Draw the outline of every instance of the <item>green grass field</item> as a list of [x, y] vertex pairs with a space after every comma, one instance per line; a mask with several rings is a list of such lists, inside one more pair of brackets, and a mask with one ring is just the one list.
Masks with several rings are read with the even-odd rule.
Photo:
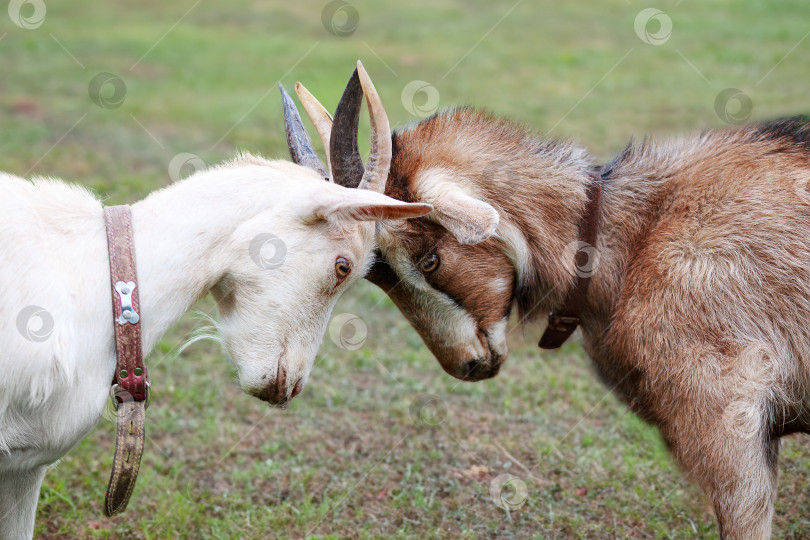
[[[171, 182], [170, 163], [179, 153], [190, 153], [213, 165], [241, 149], [287, 159], [277, 85], [301, 80], [332, 109], [357, 58], [365, 61], [395, 126], [418, 120], [415, 109], [475, 104], [559, 137], [573, 137], [605, 160], [636, 136], [668, 136], [725, 124], [722, 117], [756, 120], [809, 111], [810, 5], [806, 0], [611, 2], [413, 0], [390, 5], [380, 0], [350, 0], [359, 18], [345, 6], [325, 26], [322, 15], [327, 2], [162, 2], [151, 0], [122, 3], [46, 0], [47, 14], [38, 28], [24, 29], [0, 12], [0, 168], [19, 175], [51, 175], [90, 186], [112, 204], [131, 202]], [[37, 514], [37, 538], [406, 538], [716, 538], [717, 533], [707, 501], [679, 472], [656, 432], [629, 413], [596, 378], [577, 341], [556, 352], [540, 352], [535, 345], [542, 327], [515, 328], [511, 335], [512, 356], [495, 380], [462, 384], [445, 374], [382, 292], [364, 282], [343, 296], [334, 313], [354, 313], [367, 324], [367, 340], [358, 351], [343, 350], [327, 337], [307, 387], [286, 411], [274, 409], [240, 392], [227, 359], [214, 342], [202, 341], [178, 354], [179, 347], [202, 322], [189, 314], [165, 336], [148, 360], [154, 392], [147, 420], [148, 439], [137, 488], [126, 514], [104, 519], [101, 508], [114, 446], [114, 424], [105, 417], [89, 438], [46, 475]], [[797, 437], [784, 442], [775, 534], [783, 539], [810, 537], [810, 442]], [[524, 504], [505, 512], [490, 498], [490, 486], [502, 474], [512, 474], [527, 487]], [[109, 83], [91, 99], [89, 85], [99, 73], [110, 73], [123, 82]], [[435, 88], [403, 99], [403, 90], [415, 79]], [[664, 11], [645, 25], [636, 16], [650, 6]], [[717, 97], [729, 87], [745, 94], [726, 103]], [[22, 6], [22, 24], [35, 18], [34, 5]], [[213, 302], [205, 298], [196, 309], [214, 314]]]

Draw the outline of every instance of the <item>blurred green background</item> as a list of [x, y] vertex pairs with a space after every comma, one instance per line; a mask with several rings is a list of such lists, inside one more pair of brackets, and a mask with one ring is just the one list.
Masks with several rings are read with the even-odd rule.
[[[23, 176], [50, 175], [89, 186], [111, 204], [132, 202], [190, 172], [202, 162], [220, 162], [241, 149], [287, 159], [277, 84], [301, 81], [332, 110], [357, 59], [363, 60], [385, 102], [393, 127], [409, 123], [438, 107], [472, 104], [530, 125], [541, 133], [578, 139], [600, 159], [608, 159], [633, 137], [670, 136], [725, 124], [809, 112], [810, 6], [806, 0], [751, 2], [711, 1], [506, 2], [447, 0], [303, 2], [235, 1], [14, 2], [0, 16], [0, 161], [3, 170]], [[327, 336], [308, 386], [286, 411], [272, 409], [239, 391], [229, 364], [215, 343], [202, 341], [179, 353], [179, 347], [202, 322], [189, 314], [162, 340], [149, 359], [154, 389], [141, 476], [128, 512], [108, 520], [100, 512], [113, 450], [114, 425], [105, 417], [91, 436], [47, 475], [41, 495], [36, 535], [43, 538], [425, 537], [450, 538], [713, 538], [718, 535], [705, 497], [678, 472], [655, 431], [636, 419], [597, 381], [576, 340], [557, 352], [541, 352], [534, 346], [542, 328], [535, 325], [511, 333], [512, 356], [496, 380], [462, 384], [446, 375], [381, 291], [364, 282], [343, 296], [334, 314], [354, 313], [364, 321], [368, 337], [360, 350], [344, 350]], [[809, 492], [810, 446], [805, 439], [790, 439], [783, 448], [775, 533], [780, 537], [805, 538], [810, 534]], [[520, 504], [505, 510], [489, 494], [504, 473], [518, 477], [503, 493]], [[211, 300], [202, 300], [196, 309], [213, 315]]]

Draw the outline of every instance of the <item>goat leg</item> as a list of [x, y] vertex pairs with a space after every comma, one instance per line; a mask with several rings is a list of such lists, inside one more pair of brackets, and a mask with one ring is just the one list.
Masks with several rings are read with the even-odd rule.
[[27, 540], [33, 538], [34, 524], [40, 489], [47, 467], [41, 466], [32, 470], [0, 472], [0, 540]]

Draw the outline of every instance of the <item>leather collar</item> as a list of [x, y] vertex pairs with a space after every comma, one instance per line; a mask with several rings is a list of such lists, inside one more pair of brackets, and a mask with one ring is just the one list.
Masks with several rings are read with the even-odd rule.
[[596, 263], [596, 250], [600, 218], [603, 177], [599, 172], [594, 171], [589, 173], [591, 180], [587, 187], [587, 201], [579, 227], [579, 239], [575, 256], [575, 264], [577, 277], [573, 286], [569, 291], [562, 309], [549, 314], [548, 325], [539, 342], [539, 346], [544, 349], [555, 349], [560, 347], [573, 333], [580, 324], [580, 313], [585, 303], [587, 296], [587, 292]]
[[112, 386], [113, 402], [118, 412], [116, 446], [111, 474], [105, 498], [104, 515], [112, 516], [125, 510], [135, 485], [143, 449], [145, 436], [144, 423], [149, 394], [149, 380], [143, 357], [138, 283], [136, 270], [135, 251], [130, 206], [111, 206], [104, 209], [110, 269], [114, 331], [117, 363]]

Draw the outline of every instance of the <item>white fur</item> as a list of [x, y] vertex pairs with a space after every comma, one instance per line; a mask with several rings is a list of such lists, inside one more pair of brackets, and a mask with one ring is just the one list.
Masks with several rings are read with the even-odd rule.
[[[287, 398], [298, 380], [305, 384], [333, 305], [348, 284], [366, 273], [375, 241], [373, 219], [400, 218], [415, 207], [372, 192], [344, 188], [324, 181], [313, 171], [285, 162], [244, 156], [229, 164], [204, 171], [155, 193], [132, 206], [144, 354], [148, 353], [170, 326], [200, 297], [212, 289], [221, 307], [221, 336], [236, 366], [242, 388], [255, 395], [276, 382], [280, 365], [285, 368]], [[115, 363], [109, 268], [103, 212], [100, 202], [84, 189], [48, 179], [25, 180], [0, 173], [0, 244], [4, 247], [0, 273], [0, 399], [0, 539], [31, 537], [39, 488], [46, 467], [65, 455], [92, 430], [107, 401]], [[273, 234], [286, 244], [286, 258], [279, 268], [264, 269], [251, 258], [251, 241], [263, 232]], [[42, 341], [27, 340], [17, 328], [18, 313], [28, 306], [42, 306], [53, 319], [53, 332]], [[340, 255], [353, 263], [352, 275], [338, 286], [335, 274], [335, 259]]]
[[531, 252], [525, 236], [519, 228], [504, 218], [499, 222], [497, 234], [503, 242], [505, 255], [508, 257], [515, 269], [517, 283], [524, 283], [531, 274]]
[[507, 339], [508, 331], [508, 318], [503, 318], [489, 327], [486, 332], [489, 344], [496, 353], [504, 357], [507, 355], [508, 351]]

